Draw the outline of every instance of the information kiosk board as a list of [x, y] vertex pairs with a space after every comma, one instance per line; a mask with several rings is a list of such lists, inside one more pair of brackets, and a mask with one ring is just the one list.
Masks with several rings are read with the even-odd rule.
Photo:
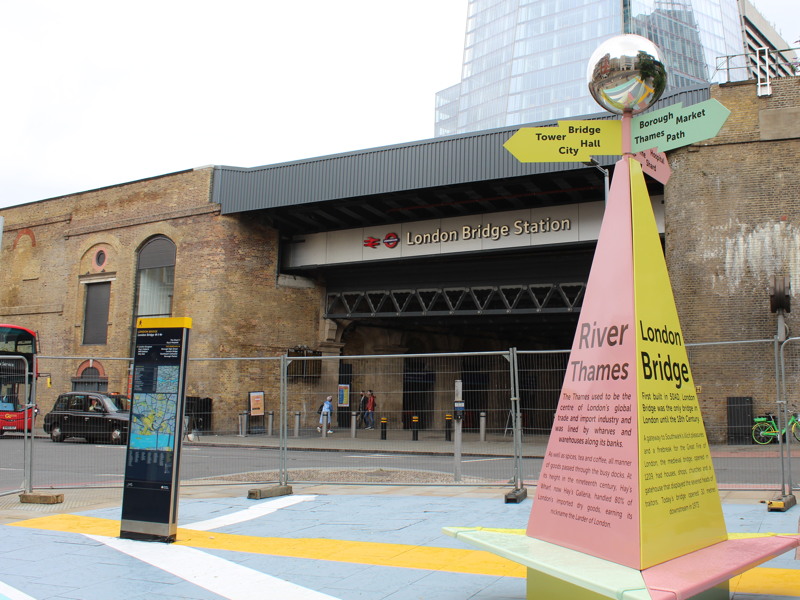
[[122, 508], [120, 537], [137, 540], [171, 542], [176, 540], [178, 500], [180, 452], [184, 421], [185, 383], [188, 337], [191, 326], [191, 318], [142, 318], [137, 321], [136, 346], [134, 358], [130, 429], [128, 438]]

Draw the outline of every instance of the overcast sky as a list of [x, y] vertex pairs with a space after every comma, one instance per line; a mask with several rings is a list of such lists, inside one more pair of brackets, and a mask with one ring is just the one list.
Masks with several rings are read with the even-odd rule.
[[433, 137], [435, 92], [460, 81], [467, 0], [225, 0], [139, 0], [132, 2], [101, 0], [1, 0], [0, 42], [5, 76], [0, 102], [1, 131], [0, 206], [47, 198], [209, 164], [250, 167]]
[[796, 47], [800, 46], [800, 13], [796, 0], [749, 0], [756, 7], [791, 46]]
[[[210, 164], [251, 167], [430, 138], [433, 134], [435, 93], [460, 81], [467, 0], [305, 0], [293, 2], [274, 0], [139, 0], [135, 2], [100, 0], [1, 0], [0, 47], [3, 58], [3, 91], [0, 97], [0, 207], [53, 197]], [[797, 0], [752, 0], [791, 43], [800, 37], [800, 11], [790, 7]]]

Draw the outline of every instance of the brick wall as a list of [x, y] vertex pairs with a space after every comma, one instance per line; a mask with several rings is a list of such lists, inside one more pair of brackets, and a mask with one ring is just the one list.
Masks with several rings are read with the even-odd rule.
[[[800, 205], [800, 140], [796, 128], [786, 127], [786, 139], [764, 139], [760, 126], [766, 110], [774, 118], [777, 111], [791, 111], [800, 106], [800, 78], [773, 80], [773, 96], [757, 98], [755, 81], [714, 86], [711, 94], [732, 112], [716, 138], [669, 153], [673, 174], [665, 190], [666, 253], [671, 279], [687, 344], [770, 339], [777, 333], [777, 316], [770, 312], [768, 291], [772, 275], [789, 275], [796, 286], [800, 285], [800, 257], [798, 209]], [[753, 396], [757, 414], [775, 407], [776, 393], [773, 345], [767, 344], [721, 345], [695, 352], [693, 371], [706, 423], [726, 423], [727, 396]], [[785, 318], [794, 334], [800, 333], [795, 311]]]
[[[153, 235], [167, 235], [177, 246], [173, 315], [193, 318], [189, 357], [276, 356], [295, 345], [317, 346], [321, 302], [319, 290], [314, 287], [288, 287], [278, 285], [277, 260], [277, 232], [251, 216], [228, 217], [220, 215], [218, 205], [210, 203], [211, 168], [174, 174], [6, 209], [2, 247], [3, 270], [0, 275], [0, 319], [39, 331], [42, 355], [80, 359], [42, 358], [39, 370], [49, 374], [53, 386], [47, 389], [44, 378], [39, 383], [39, 404], [46, 413], [57, 395], [72, 388], [71, 378], [76, 377], [87, 358], [109, 379], [109, 391], [127, 390], [128, 362], [108, 359], [130, 356], [137, 250]], [[188, 394], [214, 399], [214, 426], [235, 430], [237, 413], [247, 406], [247, 392], [277, 387], [277, 369], [267, 372], [248, 363], [228, 361], [190, 367]], [[83, 345], [83, 317], [86, 283], [111, 279], [108, 343], [100, 345]], [[102, 269], [96, 268], [94, 258], [100, 248], [108, 257]]]

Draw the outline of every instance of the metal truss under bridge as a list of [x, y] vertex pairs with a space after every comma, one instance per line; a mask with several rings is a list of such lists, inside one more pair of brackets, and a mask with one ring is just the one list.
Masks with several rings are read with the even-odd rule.
[[586, 286], [585, 282], [573, 283], [531, 284], [514, 285], [355, 291], [329, 292], [326, 298], [326, 318], [432, 316], [496, 315], [576, 312], [580, 310]]

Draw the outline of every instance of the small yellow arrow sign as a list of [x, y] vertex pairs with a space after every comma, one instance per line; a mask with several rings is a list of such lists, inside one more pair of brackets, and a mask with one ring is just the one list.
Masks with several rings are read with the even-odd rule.
[[515, 133], [505, 142], [504, 147], [521, 162], [586, 162], [594, 155], [622, 155], [621, 124], [620, 120], [598, 120], [596, 121], [559, 121], [557, 126], [522, 128]]

